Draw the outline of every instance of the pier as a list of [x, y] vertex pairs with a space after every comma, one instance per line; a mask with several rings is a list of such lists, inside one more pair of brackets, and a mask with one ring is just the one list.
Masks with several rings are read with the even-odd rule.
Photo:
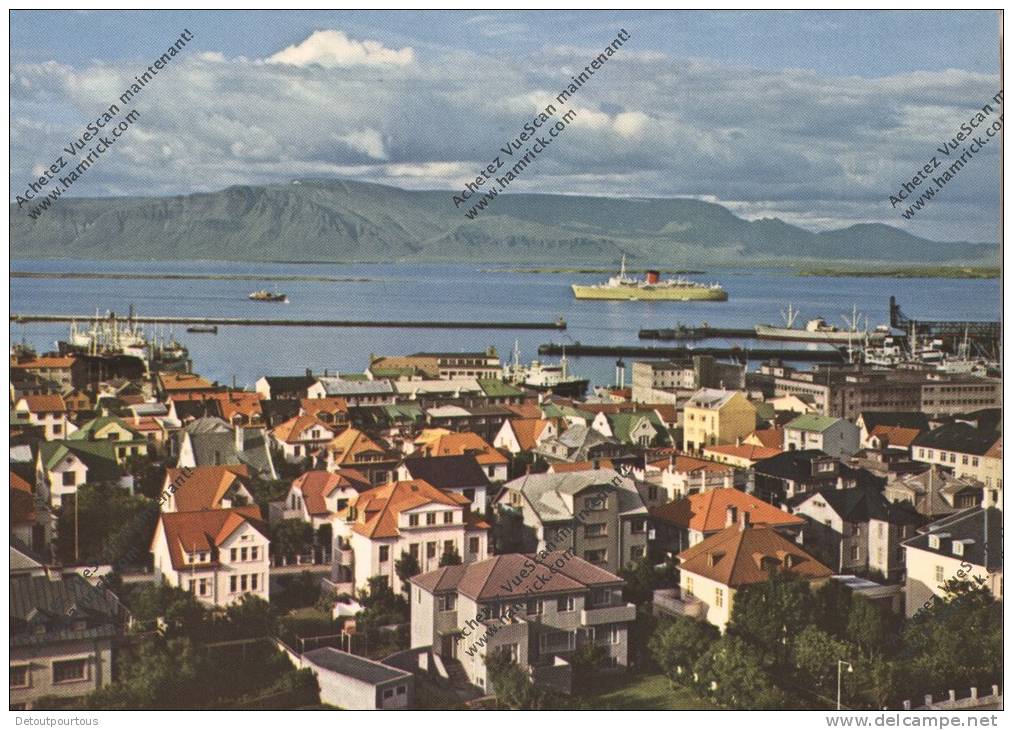
[[[142, 324], [155, 324], [162, 325], [175, 324], [191, 326], [260, 326], [352, 328], [384, 328], [451, 329], [519, 330], [567, 330], [566, 322], [561, 318], [553, 322], [491, 322], [469, 321], [363, 320], [272, 319], [132, 315], [124, 320]], [[54, 323], [87, 322], [95, 320], [95, 315], [73, 314], [10, 314], [11, 323]], [[111, 320], [117, 317], [111, 313], [98, 319]]]
[[707, 325], [696, 327], [678, 325], [674, 328], [656, 329], [641, 329], [638, 334], [639, 339], [646, 340], [678, 341], [683, 340], [692, 340], [714, 338], [756, 338], [755, 328], [731, 328], [711, 327]]
[[779, 348], [705, 347], [692, 348], [682, 347], [653, 347], [630, 345], [585, 345], [578, 343], [559, 344], [549, 343], [538, 346], [539, 355], [565, 355], [576, 356], [605, 357], [632, 357], [652, 359], [679, 359], [691, 357], [695, 355], [708, 355], [718, 358], [732, 358], [741, 362], [778, 359], [800, 362], [825, 363], [842, 363], [846, 361], [845, 354], [835, 349], [815, 350]]

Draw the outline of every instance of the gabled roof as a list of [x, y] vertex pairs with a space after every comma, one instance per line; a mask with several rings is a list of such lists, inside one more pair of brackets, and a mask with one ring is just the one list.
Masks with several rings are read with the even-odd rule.
[[995, 431], [975, 428], [965, 423], [956, 422], [919, 434], [912, 442], [913, 446], [951, 451], [981, 456], [986, 454], [1001, 436]]
[[[17, 525], [25, 525], [29, 524], [34, 525], [36, 521], [36, 511], [35, 498], [31, 491], [26, 491], [17, 487], [12, 483], [10, 487], [10, 521], [12, 526]], [[12, 471], [11, 476], [15, 476]]]
[[794, 508], [814, 498], [825, 501], [843, 521], [854, 524], [868, 522], [871, 518], [898, 525], [919, 525], [925, 522], [924, 517], [918, 513], [910, 503], [902, 502], [892, 503], [886, 499], [877, 487], [867, 484], [859, 484], [854, 487], [845, 489], [824, 488], [792, 498], [789, 502]]
[[534, 449], [537, 444], [537, 440], [545, 429], [551, 424], [551, 421], [545, 419], [525, 418], [511, 418], [509, 422], [514, 435], [521, 450], [526, 451]]
[[507, 465], [509, 460], [477, 434], [470, 432], [453, 433], [440, 429], [441, 433], [424, 443], [418, 451], [429, 456], [470, 455], [481, 465]]
[[[1002, 530], [1003, 512], [994, 507], [986, 508], [974, 507], [942, 518], [926, 526], [924, 532], [904, 542], [904, 546], [963, 560], [975, 565], [984, 567], [991, 572], [1001, 570], [1003, 565], [1003, 535]], [[941, 543], [939, 548], [930, 547], [929, 538], [933, 533], [948, 536]], [[955, 540], [963, 542], [963, 555], [953, 553], [952, 544]]]
[[68, 440], [86, 440], [92, 438], [94, 434], [107, 426], [114, 425], [130, 433], [134, 439], [141, 440], [145, 437], [132, 425], [120, 417], [113, 415], [108, 415], [95, 418], [81, 425], [78, 430], [68, 435]]
[[615, 439], [604, 435], [591, 427], [581, 424], [575, 424], [562, 433], [555, 437], [556, 441], [571, 450], [581, 450], [585, 452], [592, 447], [605, 443], [614, 444], [619, 442]]
[[763, 582], [769, 577], [767, 561], [788, 572], [806, 579], [829, 578], [833, 572], [793, 542], [787, 539], [771, 527], [748, 527], [744, 529], [737, 525], [732, 525], [694, 545], [678, 555], [680, 570], [696, 574], [733, 588]]
[[518, 492], [526, 499], [541, 522], [564, 521], [574, 519], [572, 496], [589, 489], [606, 488], [618, 494], [620, 514], [635, 514], [648, 512], [632, 480], [620, 476], [616, 471], [607, 468], [577, 472], [530, 474], [506, 483], [504, 489]]
[[11, 369], [63, 369], [72, 367], [76, 361], [76, 358], [72, 356], [41, 356], [27, 360], [12, 362], [10, 365]]
[[822, 433], [834, 426], [843, 419], [815, 414], [803, 414], [793, 419], [784, 426], [785, 429], [790, 429], [816, 433]]
[[616, 586], [624, 584], [622, 578], [571, 554], [554, 552], [542, 556], [531, 554], [510, 554], [500, 555], [467, 565], [447, 566], [411, 578], [410, 582], [431, 593], [442, 593], [455, 591], [476, 601], [509, 598], [519, 600], [526, 596], [538, 596], [585, 591], [594, 586]]
[[176, 404], [178, 413], [180, 404], [187, 402], [195, 402], [215, 401], [218, 405], [218, 411], [225, 420], [231, 420], [236, 414], [251, 417], [262, 413], [260, 394], [254, 392], [229, 390], [225, 391], [203, 392], [204, 391], [173, 393], [169, 400]]
[[114, 442], [104, 440], [94, 441], [73, 441], [63, 440], [40, 443], [39, 452], [40, 459], [46, 470], [54, 469], [63, 459], [72, 454], [87, 466], [87, 482], [110, 481], [118, 479], [124, 474], [116, 458]]
[[627, 444], [631, 443], [631, 433], [634, 427], [638, 425], [641, 420], [646, 420], [655, 430], [659, 434], [666, 434], [666, 429], [654, 411], [635, 411], [633, 412], [622, 412], [608, 415], [607, 418], [615, 439], [621, 443]]
[[348, 414], [348, 405], [346, 399], [336, 396], [322, 398], [304, 398], [300, 400], [300, 408], [305, 415], [316, 416], [322, 412], [330, 414]]
[[28, 573], [9, 576], [10, 613], [10, 646], [40, 645], [71, 641], [90, 641], [111, 637], [119, 633], [119, 625], [125, 616], [125, 611], [112, 592], [98, 588], [79, 575], [69, 572], [60, 574], [48, 569], [46, 574], [39, 575]]
[[323, 647], [307, 651], [302, 655], [303, 659], [316, 666], [346, 677], [350, 677], [360, 682], [376, 685], [397, 680], [405, 680], [412, 677], [411, 673], [389, 666], [385, 664], [339, 650], [332, 647]]
[[387, 449], [358, 429], [348, 428], [329, 442], [327, 448], [333, 455], [334, 461], [339, 464], [354, 463], [358, 455], [368, 452], [378, 452], [386, 455]]
[[17, 490], [30, 494], [32, 494], [34, 490], [31, 484], [16, 472], [13, 469], [9, 471], [9, 484], [11, 488]]
[[160, 517], [174, 570], [181, 570], [191, 566], [184, 560], [184, 552], [209, 552], [209, 564], [217, 563], [213, 553], [241, 524], [248, 524], [259, 532], [265, 537], [269, 535], [266, 524], [262, 521], [259, 508], [254, 504], [230, 509], [218, 509], [184, 512], [162, 513]]
[[518, 397], [524, 395], [524, 391], [517, 387], [499, 380], [493, 379], [485, 379], [481, 378], [477, 381], [479, 386], [486, 396], [491, 397]]
[[883, 425], [877, 425], [870, 431], [870, 436], [876, 436], [882, 439], [885, 438], [889, 445], [905, 448], [909, 447], [920, 432], [918, 429], [895, 426]]
[[215, 388], [216, 385], [195, 373], [184, 373], [169, 371], [163, 371], [158, 373], [158, 378], [159, 384], [162, 390], [168, 392], [175, 391], [198, 390], [206, 390]]
[[733, 471], [733, 467], [727, 464], [683, 454], [676, 453], [664, 458], [660, 458], [649, 463], [654, 467], [660, 470], [672, 469], [674, 473], [684, 474], [702, 471], [723, 473]]
[[244, 429], [243, 450], [237, 452], [235, 432], [230, 428], [226, 431], [217, 431], [189, 433], [188, 437], [193, 451], [195, 464], [199, 466], [248, 465], [257, 472], [263, 474], [273, 474], [273, 467], [263, 433], [260, 429]]
[[42, 395], [27, 395], [20, 397], [18, 405], [23, 401], [30, 413], [58, 413], [67, 412], [66, 404], [63, 397], [58, 394], [46, 394]]
[[929, 429], [928, 417], [923, 412], [896, 412], [862, 411], [859, 416], [863, 423], [867, 432], [871, 432], [876, 426], [891, 426], [915, 429], [922, 432]]
[[408, 457], [404, 462], [404, 466], [413, 479], [423, 480], [440, 489], [452, 489], [482, 487], [490, 487], [490, 481], [474, 457], [469, 455], [453, 456]]
[[302, 495], [307, 511], [311, 516], [326, 515], [330, 513], [324, 500], [337, 490], [351, 489], [359, 493], [367, 491], [373, 487], [364, 474], [352, 469], [342, 469], [336, 472], [317, 470], [308, 471], [301, 475], [293, 481], [292, 488], [298, 490]]
[[789, 450], [772, 457], [757, 462], [752, 466], [757, 472], [794, 481], [802, 481], [812, 477], [812, 461], [819, 459], [827, 459], [831, 457], [820, 449], [806, 449], [804, 450]]
[[692, 407], [715, 410], [721, 408], [729, 402], [740, 391], [728, 390], [723, 390], [708, 388], [700, 388], [685, 402], [684, 407]]
[[[368, 490], [358, 495], [340, 515], [348, 516], [354, 513], [355, 518], [351, 528], [356, 532], [372, 539], [394, 537], [399, 536], [398, 517], [401, 512], [430, 504], [437, 504], [466, 509], [471, 502], [462, 495], [451, 492], [445, 492], [422, 480], [412, 480], [394, 482]], [[488, 528], [488, 524], [480, 523], [478, 527]]]
[[323, 388], [327, 396], [387, 395], [394, 393], [393, 388], [388, 380], [354, 380], [346, 378], [329, 376], [321, 376], [315, 379]]
[[332, 438], [333, 428], [310, 415], [301, 415], [290, 419], [275, 427], [271, 432], [272, 436], [279, 441], [293, 444], [302, 442], [304, 431], [318, 426], [323, 432], [319, 440]]
[[770, 458], [782, 453], [782, 448], [759, 446], [748, 444], [735, 445], [733, 444], [722, 444], [704, 447], [704, 453], [707, 454], [711, 453], [744, 459], [754, 462]]
[[736, 516], [747, 513], [751, 524], [778, 527], [790, 527], [804, 525], [804, 519], [781, 510], [753, 496], [734, 488], [717, 488], [693, 495], [650, 509], [651, 515], [658, 519], [683, 528], [705, 533], [716, 532], [726, 527], [729, 507], [736, 509]]
[[263, 376], [271, 392], [272, 397], [276, 398], [282, 393], [288, 393], [304, 391], [317, 382], [316, 378], [310, 376], [301, 375], [297, 376]]
[[243, 465], [230, 465], [228, 466], [200, 466], [186, 470], [173, 468], [167, 469], [166, 480], [171, 485], [175, 485], [174, 500], [177, 511], [186, 512], [221, 508], [222, 500], [234, 485], [243, 483], [241, 479], [249, 477], [249, 469]]

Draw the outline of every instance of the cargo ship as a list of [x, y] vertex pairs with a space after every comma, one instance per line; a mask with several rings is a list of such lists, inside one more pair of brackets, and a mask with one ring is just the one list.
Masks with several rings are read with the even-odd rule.
[[249, 294], [248, 298], [253, 301], [266, 302], [288, 303], [288, 298], [286, 294], [275, 292], [271, 292], [267, 290], [259, 290]]
[[851, 344], [858, 345], [864, 342], [882, 343], [890, 334], [890, 327], [880, 326], [873, 331], [860, 330], [858, 324], [859, 314], [854, 310], [851, 320], [846, 320], [848, 329], [842, 329], [828, 324], [824, 319], [819, 317], [809, 320], [803, 329], [794, 326], [798, 313], [790, 303], [786, 311], [781, 313], [785, 323], [783, 327], [771, 325], [756, 325], [755, 330], [758, 339], [768, 339], [846, 345]]
[[627, 276], [624, 255], [619, 274], [610, 278], [605, 283], [593, 285], [571, 285], [574, 295], [577, 299], [611, 300], [725, 301], [729, 298], [727, 292], [717, 283], [707, 284], [690, 281], [682, 278], [661, 280], [658, 270], [648, 270], [643, 281]]
[[528, 367], [523, 366], [520, 361], [519, 345], [515, 342], [513, 363], [504, 367], [503, 377], [504, 381], [541, 393], [558, 395], [562, 397], [583, 398], [589, 385], [589, 379], [576, 376], [569, 373], [565, 350], [559, 363], [555, 365], [533, 360]]

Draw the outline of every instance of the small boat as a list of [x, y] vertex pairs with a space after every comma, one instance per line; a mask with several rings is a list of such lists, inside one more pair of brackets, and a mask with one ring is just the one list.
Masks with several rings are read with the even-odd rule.
[[194, 325], [187, 328], [187, 333], [197, 333], [218, 334], [218, 327], [215, 325]]
[[267, 290], [259, 290], [249, 294], [249, 300], [264, 302], [273, 302], [288, 303], [288, 298], [286, 294], [278, 292], [271, 292]]

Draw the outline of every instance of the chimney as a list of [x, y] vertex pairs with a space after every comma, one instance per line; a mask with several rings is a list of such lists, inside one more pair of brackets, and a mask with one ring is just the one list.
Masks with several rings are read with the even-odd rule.
[[237, 426], [235, 429], [235, 447], [238, 454], [244, 451], [244, 444], [245, 432], [243, 426]]
[[740, 530], [744, 531], [750, 527], [750, 520], [748, 511], [744, 510], [739, 514], [739, 524]]
[[726, 509], [726, 527], [736, 524], [737, 520], [737, 510], [735, 506], [728, 506]]

